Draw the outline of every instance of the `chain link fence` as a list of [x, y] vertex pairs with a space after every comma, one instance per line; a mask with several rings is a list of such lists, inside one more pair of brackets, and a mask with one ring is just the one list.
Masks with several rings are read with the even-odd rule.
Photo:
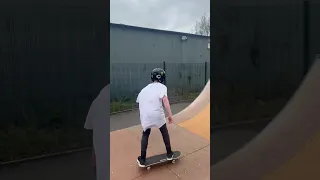
[[112, 103], [111, 111], [116, 111], [133, 108], [136, 106], [135, 100], [137, 96], [141, 89], [151, 82], [150, 74], [153, 69], [158, 67], [163, 68], [166, 72], [166, 81], [165, 83], [168, 88], [168, 94], [169, 98], [172, 102], [175, 101], [194, 99], [202, 90], [210, 76], [210, 64], [206, 62], [202, 63], [170, 63], [162, 62], [160, 63], [112, 63], [111, 66], [111, 73], [110, 71], [111, 79], [110, 86], [111, 90], [110, 94]]

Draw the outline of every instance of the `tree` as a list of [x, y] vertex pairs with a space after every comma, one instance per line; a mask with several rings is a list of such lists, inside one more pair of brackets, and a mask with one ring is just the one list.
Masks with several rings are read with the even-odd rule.
[[198, 35], [209, 36], [210, 36], [210, 13], [209, 15], [205, 13], [200, 19], [201, 20], [197, 21], [196, 22], [193, 29], [193, 33]]

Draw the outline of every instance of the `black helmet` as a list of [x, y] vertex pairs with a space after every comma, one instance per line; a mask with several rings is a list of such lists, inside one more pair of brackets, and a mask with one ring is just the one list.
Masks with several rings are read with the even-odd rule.
[[166, 75], [165, 77], [165, 71], [163, 69], [159, 68], [156, 68], [152, 70], [151, 75], [151, 80], [154, 81], [152, 82], [157, 81], [161, 83], [164, 83]]

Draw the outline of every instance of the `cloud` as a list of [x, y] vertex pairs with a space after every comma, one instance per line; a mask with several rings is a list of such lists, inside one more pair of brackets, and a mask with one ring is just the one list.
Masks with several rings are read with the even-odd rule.
[[110, 0], [110, 19], [111, 23], [123, 24], [150, 28], [166, 30], [191, 33], [192, 28], [197, 20], [206, 13], [210, 13], [210, 0], [146, 0]]

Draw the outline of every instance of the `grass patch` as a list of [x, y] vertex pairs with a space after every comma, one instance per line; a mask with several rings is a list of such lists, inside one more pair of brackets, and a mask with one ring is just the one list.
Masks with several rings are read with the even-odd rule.
[[112, 102], [111, 103], [111, 113], [118, 112], [131, 109], [136, 108], [137, 108], [137, 103], [136, 103], [133, 101], [128, 101], [124, 102], [120, 101], [114, 101]]
[[199, 96], [200, 92], [196, 92], [192, 93], [189, 93], [187, 96], [187, 100], [191, 99], [195, 99]]

